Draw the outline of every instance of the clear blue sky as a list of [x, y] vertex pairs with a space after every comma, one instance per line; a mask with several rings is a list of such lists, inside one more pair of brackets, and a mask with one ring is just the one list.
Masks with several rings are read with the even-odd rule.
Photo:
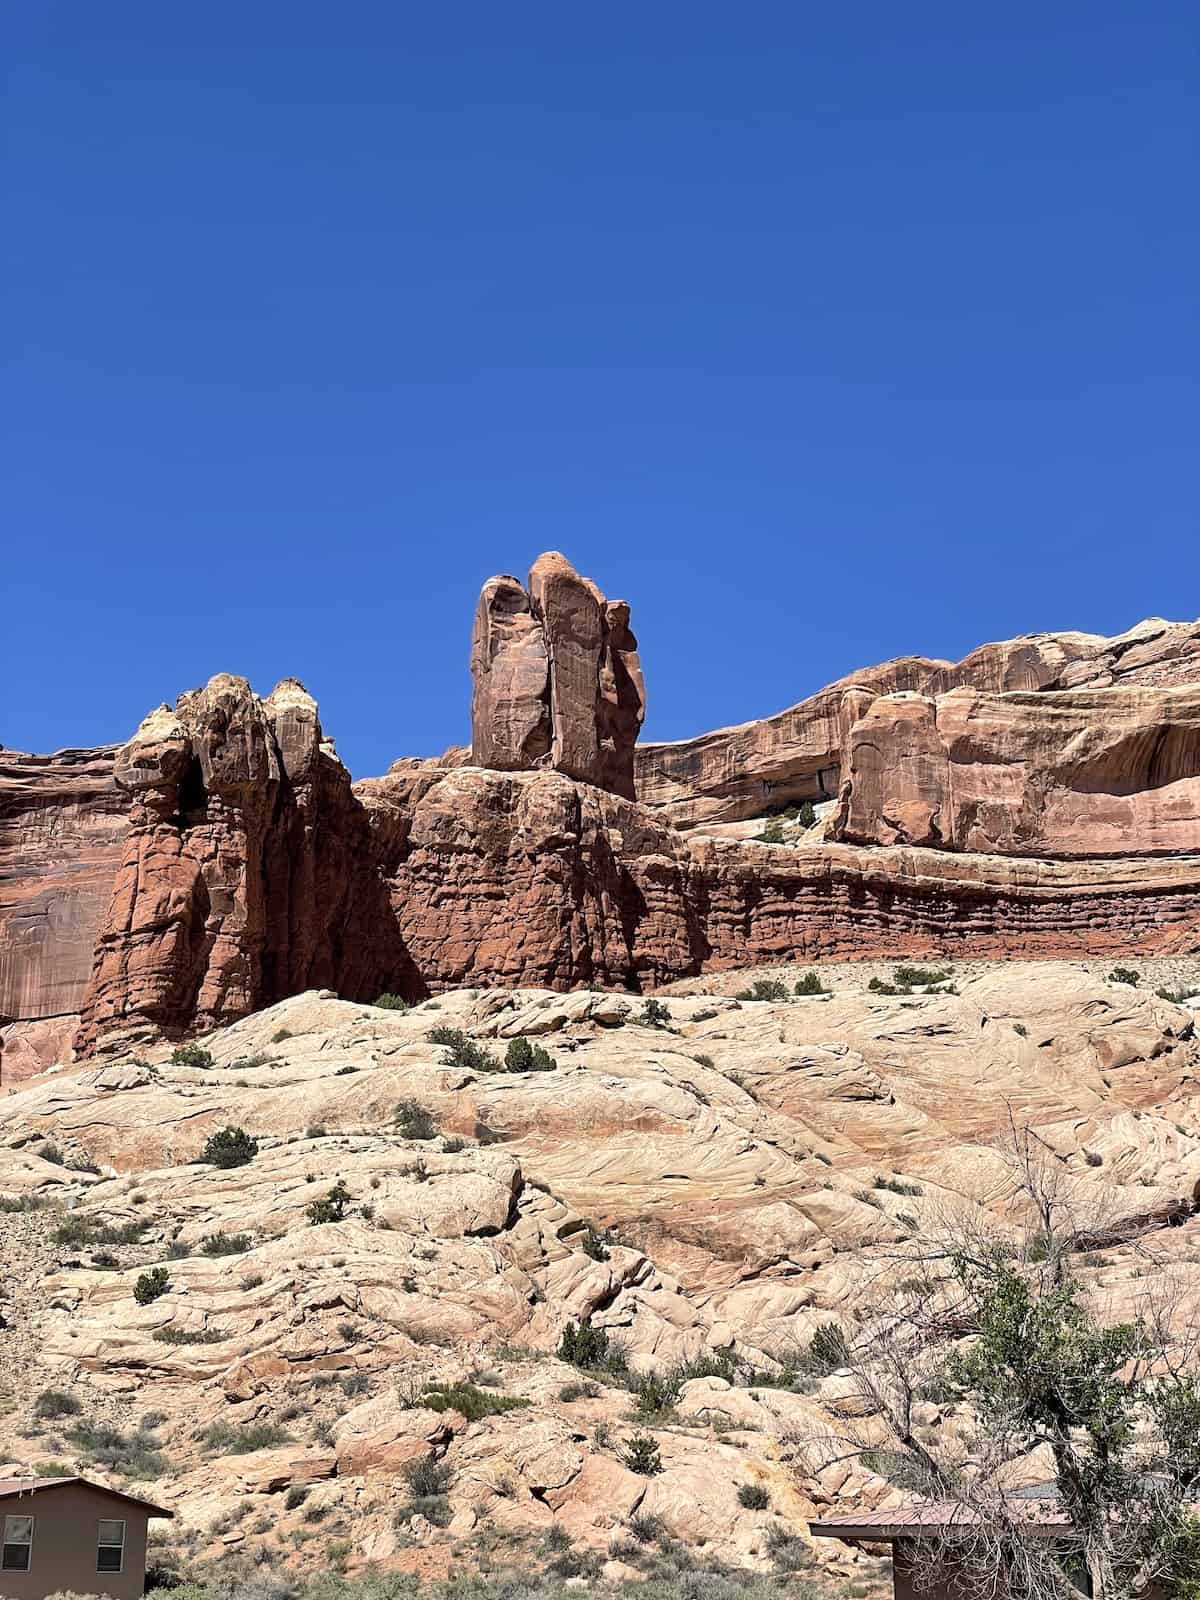
[[34, 750], [125, 738], [147, 708], [223, 669], [246, 674], [263, 693], [285, 673], [304, 678], [356, 776], [463, 739], [468, 726], [467, 640], [478, 583], [555, 547], [632, 607], [649, 683], [648, 736], [678, 737], [780, 708], [850, 668], [906, 651], [955, 656], [986, 639], [1053, 627], [1119, 631], [1144, 615], [1200, 612], [1197, 505], [1200, 21], [1193, 0], [787, 3], [454, 4], [37, 0], [7, 16], [4, 556], [0, 641], [0, 742]]

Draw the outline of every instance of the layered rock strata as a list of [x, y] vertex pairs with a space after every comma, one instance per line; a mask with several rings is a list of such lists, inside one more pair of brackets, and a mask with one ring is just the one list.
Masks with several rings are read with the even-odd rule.
[[471, 643], [472, 700], [472, 761], [476, 766], [505, 771], [552, 769], [578, 780], [633, 799], [634, 748], [645, 713], [644, 683], [626, 601], [609, 601], [558, 552], [541, 555], [530, 572], [527, 591], [512, 575], [499, 575], [485, 582], [477, 608]]

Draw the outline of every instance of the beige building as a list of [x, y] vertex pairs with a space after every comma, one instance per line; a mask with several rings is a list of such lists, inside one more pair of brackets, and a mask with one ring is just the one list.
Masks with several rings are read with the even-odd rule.
[[174, 1516], [171, 1511], [76, 1477], [0, 1479], [0, 1595], [7, 1600], [40, 1600], [61, 1590], [110, 1596], [114, 1600], [138, 1600], [144, 1588], [148, 1518]]

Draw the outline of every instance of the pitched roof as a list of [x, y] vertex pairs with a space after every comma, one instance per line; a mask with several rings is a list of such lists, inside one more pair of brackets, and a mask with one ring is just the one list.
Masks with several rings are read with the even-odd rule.
[[146, 1510], [151, 1517], [173, 1518], [174, 1512], [143, 1499], [75, 1475], [40, 1478], [29, 1477], [0, 1479], [0, 1500], [21, 1497], [70, 1485], [81, 1485], [126, 1504]]
[[[918, 1534], [923, 1530], [941, 1530], [955, 1525], [970, 1526], [979, 1522], [978, 1514], [953, 1501], [920, 1502], [813, 1520], [808, 1527], [813, 1536], [886, 1541]], [[1024, 1502], [1015, 1509], [1035, 1529], [1049, 1530], [1066, 1524], [1067, 1518], [1050, 1497], [1033, 1499], [1028, 1496], [1012, 1496]]]

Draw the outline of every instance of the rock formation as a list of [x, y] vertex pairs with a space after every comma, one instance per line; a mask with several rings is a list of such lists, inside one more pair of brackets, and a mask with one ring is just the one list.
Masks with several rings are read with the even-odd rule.
[[551, 551], [538, 558], [531, 571], [527, 591], [509, 574], [488, 579], [480, 595], [472, 637], [472, 763], [502, 772], [553, 768], [569, 777], [633, 799], [633, 751], [644, 715], [644, 686], [626, 602], [608, 602], [592, 582], [580, 576], [561, 554]]
[[1040, 634], [982, 646], [957, 663], [909, 656], [853, 673], [775, 716], [676, 742], [648, 742], [637, 747], [636, 788], [638, 799], [681, 827], [731, 822], [804, 801], [833, 802], [842, 782], [842, 752], [847, 731], [875, 698], [907, 691], [933, 698], [959, 686], [994, 694], [1124, 686], [1162, 687], [1200, 682], [1200, 622], [1177, 624], [1151, 618], [1117, 638], [1078, 633]]
[[363, 996], [411, 981], [399, 936], [369, 854], [366, 820], [351, 791], [349, 775], [323, 739], [315, 703], [296, 680], [284, 680], [264, 703], [243, 679], [219, 674], [207, 686], [151, 713], [115, 756], [114, 779], [128, 806], [130, 831], [96, 948], [76, 1043], [85, 1052], [100, 1037], [151, 1027], [172, 1034], [233, 1019], [315, 983]]

